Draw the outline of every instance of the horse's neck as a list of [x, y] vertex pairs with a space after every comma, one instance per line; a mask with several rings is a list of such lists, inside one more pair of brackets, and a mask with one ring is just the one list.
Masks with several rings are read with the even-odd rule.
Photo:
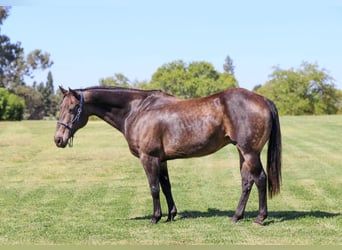
[[127, 90], [93, 89], [84, 91], [85, 103], [88, 111], [88, 115], [95, 115], [102, 119], [120, 131], [124, 132], [125, 121], [129, 113], [142, 101], [148, 96], [148, 93], [143, 93], [135, 92]]

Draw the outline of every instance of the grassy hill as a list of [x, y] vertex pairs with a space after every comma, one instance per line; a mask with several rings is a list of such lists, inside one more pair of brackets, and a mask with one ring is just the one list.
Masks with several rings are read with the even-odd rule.
[[[152, 202], [145, 174], [138, 160], [132, 156], [122, 135], [102, 121], [92, 121], [75, 135], [74, 148], [58, 149], [54, 144], [55, 121], [0, 122], [0, 245], [25, 244], [153, 244], [157, 245], [190, 244], [250, 244], [325, 245], [342, 244], [342, 201], [341, 197], [342, 183], [342, 116], [304, 116], [302, 117], [281, 117], [283, 140], [283, 182], [280, 195], [268, 201], [269, 215], [264, 228], [253, 224], [253, 220], [257, 213], [258, 203], [256, 188], [254, 186], [247, 208], [246, 219], [236, 224], [230, 223], [230, 218], [233, 214], [237, 205], [241, 190], [241, 181], [238, 164], [238, 155], [234, 146], [230, 145], [210, 156], [169, 162], [169, 171], [175, 200], [179, 213], [174, 223], [164, 223], [166, 217], [157, 225], [149, 225], [152, 209]], [[162, 208], [165, 215], [167, 211], [166, 201], [162, 195]]]

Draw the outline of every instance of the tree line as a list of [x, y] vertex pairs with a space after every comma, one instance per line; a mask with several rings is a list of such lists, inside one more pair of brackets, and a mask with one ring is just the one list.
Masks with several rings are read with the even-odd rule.
[[44, 117], [56, 115], [56, 108], [58, 101], [58, 96], [55, 92], [53, 84], [53, 78], [50, 70], [48, 73], [46, 82], [36, 83], [35, 81], [32, 86], [27, 85], [24, 79], [33, 79], [35, 71], [49, 69], [53, 64], [50, 54], [39, 49], [34, 50], [25, 56], [24, 50], [20, 42], [11, 42], [9, 37], [2, 33], [1, 26], [4, 20], [8, 17], [10, 8], [8, 7], [0, 7], [0, 120], [42, 119]]
[[[342, 114], [342, 91], [336, 88], [334, 80], [329, 74], [327, 70], [321, 67], [316, 63], [303, 62], [298, 68], [282, 69], [278, 66], [273, 67], [273, 72], [270, 74], [269, 79], [266, 83], [255, 86], [253, 91], [266, 97], [274, 101], [281, 115], [311, 115], [334, 114]], [[235, 77], [233, 61], [228, 55], [223, 66], [224, 73], [215, 70], [212, 64], [204, 61], [198, 62], [192, 62], [188, 64], [181, 60], [177, 60], [163, 65], [157, 69], [149, 82], [131, 82], [127, 77], [122, 74], [116, 74], [112, 77], [102, 78], [99, 85], [108, 86], [134, 87], [144, 89], [160, 89], [182, 98], [194, 98], [209, 95], [225, 89], [239, 87], [238, 82]]]
[[[55, 118], [57, 114], [57, 108], [62, 96], [54, 87], [52, 72], [48, 71], [46, 81], [30, 85], [26, 84], [26, 79], [34, 79], [34, 74], [37, 70], [49, 70], [53, 64], [49, 53], [36, 49], [25, 56], [23, 47], [20, 42], [12, 43], [9, 37], [1, 33], [1, 26], [4, 20], [8, 17], [10, 8], [6, 7], [0, 7], [0, 120], [13, 120], [32, 119]], [[274, 67], [269, 79], [266, 83], [255, 86], [253, 91], [267, 97], [275, 102], [281, 115], [310, 115], [342, 113], [342, 91], [336, 88], [334, 80], [325, 69], [319, 67], [318, 63], [303, 62], [298, 68], [282, 69], [278, 66]], [[209, 95], [225, 89], [239, 87], [238, 82], [234, 74], [235, 67], [229, 54], [225, 59], [223, 65], [223, 72], [216, 70], [211, 63], [203, 61], [196, 61], [188, 63], [181, 60], [177, 60], [161, 65], [152, 76], [150, 81], [131, 81], [123, 73], [117, 73], [112, 76], [99, 79], [99, 85], [105, 86], [133, 87], [147, 90], [154, 89], [160, 89], [182, 98], [194, 98]]]
[[238, 87], [238, 83], [233, 73], [233, 67], [231, 58], [227, 56], [226, 61], [232, 64], [228, 67], [228, 63], [224, 63], [224, 72], [222, 73], [216, 70], [212, 64], [204, 61], [187, 63], [181, 60], [178, 60], [167, 63], [158, 68], [156, 72], [152, 76], [151, 80], [139, 82], [140, 81], [131, 82], [127, 77], [122, 74], [116, 74], [112, 77], [100, 79], [100, 86], [107, 86], [133, 87], [147, 90], [160, 89], [167, 92], [182, 98], [194, 98], [208, 95], [224, 89]]

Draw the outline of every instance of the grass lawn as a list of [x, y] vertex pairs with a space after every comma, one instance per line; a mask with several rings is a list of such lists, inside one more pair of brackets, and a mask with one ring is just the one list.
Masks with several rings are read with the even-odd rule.
[[[55, 122], [49, 121], [0, 122], [0, 245], [18, 245], [27, 244], [49, 245], [54, 244], [95, 245], [118, 244], [136, 245], [233, 244], [342, 245], [342, 116], [304, 116], [302, 117], [281, 117], [283, 140], [283, 182], [280, 195], [268, 201], [269, 215], [265, 227], [255, 226], [252, 221], [257, 214], [258, 204], [256, 188], [254, 187], [247, 206], [246, 218], [237, 224], [231, 224], [230, 219], [236, 208], [241, 192], [241, 181], [238, 164], [238, 155], [234, 146], [229, 145], [215, 154], [206, 157], [169, 161], [169, 170], [173, 193], [179, 213], [174, 223], [164, 223], [166, 216], [156, 225], [151, 225], [152, 203], [145, 174], [138, 160], [132, 156], [122, 135], [102, 121], [92, 121], [75, 135], [74, 148], [58, 149], [53, 142]], [[162, 207], [165, 216], [167, 212], [166, 201], [162, 195]], [[265, 154], [263, 160], [265, 166]]]

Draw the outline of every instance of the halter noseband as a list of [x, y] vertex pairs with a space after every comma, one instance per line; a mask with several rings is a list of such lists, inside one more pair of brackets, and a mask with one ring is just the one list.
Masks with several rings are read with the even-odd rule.
[[83, 109], [84, 99], [82, 91], [80, 91], [80, 103], [77, 112], [75, 116], [71, 122], [72, 123], [65, 123], [61, 121], [57, 121], [58, 126], [59, 125], [62, 125], [68, 129], [69, 131], [69, 137], [70, 141], [69, 142], [69, 146], [72, 147], [73, 145], [73, 136], [74, 136], [72, 132], [72, 128], [71, 126], [75, 124], [75, 123], [79, 121], [81, 114]]

